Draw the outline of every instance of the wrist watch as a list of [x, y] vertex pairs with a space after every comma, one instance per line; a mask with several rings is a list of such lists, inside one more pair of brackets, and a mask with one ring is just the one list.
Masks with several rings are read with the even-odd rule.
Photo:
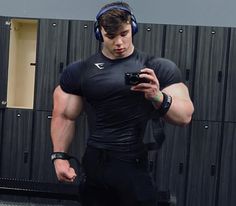
[[166, 94], [167, 93], [162, 92], [163, 94], [163, 101], [158, 110], [158, 111], [160, 115], [160, 116], [164, 116], [168, 111], [170, 107], [172, 102], [172, 98], [171, 96]]
[[51, 161], [54, 162], [54, 160], [59, 159], [65, 160], [69, 160], [71, 157], [71, 156], [64, 152], [53, 152], [51, 155]]

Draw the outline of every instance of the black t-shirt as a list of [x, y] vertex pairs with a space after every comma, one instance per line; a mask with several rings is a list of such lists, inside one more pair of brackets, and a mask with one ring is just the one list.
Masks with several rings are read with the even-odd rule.
[[99, 148], [130, 153], [138, 153], [138, 151], [144, 147], [142, 141], [147, 121], [155, 110], [151, 102], [145, 99], [143, 92], [135, 92], [130, 90], [130, 86], [125, 85], [124, 76], [125, 72], [138, 72], [143, 68], [147, 67], [153, 69], [160, 83], [161, 90], [171, 84], [181, 82], [181, 75], [180, 71], [172, 61], [162, 58], [157, 58], [149, 56], [148, 55], [137, 50], [134, 50], [133, 54], [125, 58], [112, 60], [107, 58], [100, 52], [83, 61], [79, 61], [69, 65], [67, 69], [65, 69], [61, 77], [60, 84], [61, 87], [64, 92], [82, 96], [89, 102], [95, 114], [95, 124], [88, 140], [88, 145]]

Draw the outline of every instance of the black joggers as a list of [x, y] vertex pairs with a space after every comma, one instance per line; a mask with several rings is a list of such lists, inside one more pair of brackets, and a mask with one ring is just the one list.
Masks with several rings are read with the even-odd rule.
[[156, 191], [152, 180], [149, 174], [148, 169], [148, 164], [147, 155], [143, 155], [142, 157], [125, 161], [125, 160], [119, 158], [110, 151], [88, 147], [83, 158], [83, 166], [86, 176], [86, 181], [82, 188], [81, 195], [81, 201], [83, 206], [156, 206]]

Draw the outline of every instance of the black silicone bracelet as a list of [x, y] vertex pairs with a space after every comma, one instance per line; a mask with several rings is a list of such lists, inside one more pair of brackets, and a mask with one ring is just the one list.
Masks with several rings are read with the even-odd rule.
[[53, 163], [54, 161], [54, 160], [58, 159], [67, 160], [71, 159], [71, 156], [64, 152], [53, 152], [51, 155], [51, 159]]
[[158, 111], [160, 115], [160, 116], [164, 116], [168, 111], [172, 103], [172, 98], [171, 96], [166, 94], [163, 92], [162, 91], [163, 96], [163, 100], [162, 104], [161, 104], [159, 109], [158, 110]]

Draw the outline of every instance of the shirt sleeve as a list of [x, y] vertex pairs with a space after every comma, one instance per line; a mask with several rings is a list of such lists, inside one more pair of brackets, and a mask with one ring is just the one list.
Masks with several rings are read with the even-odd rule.
[[168, 59], [164, 58], [152, 58], [148, 63], [147, 67], [153, 68], [158, 79], [160, 84], [160, 88], [162, 89], [172, 84], [183, 82], [182, 79], [182, 75], [180, 70], [174, 62]]
[[82, 72], [81, 71], [83, 67], [83, 63], [81, 62], [77, 62], [70, 64], [63, 72], [60, 79], [60, 86], [64, 92], [71, 94], [82, 96], [83, 96], [81, 86], [81, 81], [82, 77], [81, 76]]

